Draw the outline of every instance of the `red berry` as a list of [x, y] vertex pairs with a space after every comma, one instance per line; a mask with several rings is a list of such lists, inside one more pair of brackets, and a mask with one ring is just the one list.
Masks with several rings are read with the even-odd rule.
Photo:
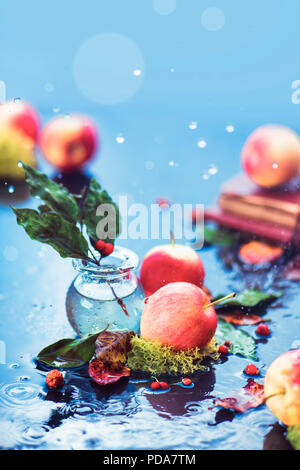
[[54, 369], [49, 372], [46, 377], [46, 383], [49, 388], [53, 389], [57, 389], [61, 388], [64, 384], [64, 380], [63, 375], [59, 370]]
[[248, 375], [259, 375], [259, 369], [253, 364], [249, 364], [249, 366], [248, 364], [244, 370], [244, 372]]
[[223, 345], [220, 345], [218, 349], [218, 352], [222, 355], [228, 355], [228, 350], [227, 346]]
[[192, 381], [188, 378], [183, 378], [182, 381], [183, 385], [184, 385], [188, 386], [192, 384]]
[[96, 250], [100, 252], [101, 254], [102, 252], [105, 248], [106, 244], [104, 241], [100, 240], [98, 240], [95, 244], [95, 246]]
[[258, 326], [256, 330], [257, 335], [262, 336], [266, 336], [270, 335], [270, 331], [269, 327], [265, 324], [262, 324], [258, 325]]
[[160, 382], [159, 385], [160, 383], [160, 388], [164, 390], [165, 390], [169, 389], [169, 384], [165, 382]]
[[107, 256], [111, 254], [114, 250], [114, 248], [113, 244], [109, 243], [106, 243], [104, 249], [102, 253], [102, 256]]
[[156, 382], [152, 382], [150, 386], [151, 389], [153, 390], [157, 390], [161, 388], [160, 383], [155, 381]]
[[224, 343], [225, 346], [229, 348], [231, 346], [231, 342], [228, 340], [227, 339]]

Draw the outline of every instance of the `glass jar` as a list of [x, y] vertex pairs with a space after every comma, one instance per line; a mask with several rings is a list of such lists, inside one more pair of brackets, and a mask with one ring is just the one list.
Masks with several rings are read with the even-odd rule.
[[[109, 330], [132, 330], [138, 333], [141, 315], [144, 305], [144, 294], [137, 277], [133, 271], [137, 268], [139, 260], [136, 254], [128, 249], [117, 246], [112, 254], [102, 259], [99, 267], [94, 263], [81, 260], [73, 260], [73, 266], [78, 272], [67, 293], [66, 304], [67, 316], [74, 330], [81, 336], [90, 333], [99, 331], [107, 327], [109, 322]], [[100, 254], [95, 252], [96, 257]]]

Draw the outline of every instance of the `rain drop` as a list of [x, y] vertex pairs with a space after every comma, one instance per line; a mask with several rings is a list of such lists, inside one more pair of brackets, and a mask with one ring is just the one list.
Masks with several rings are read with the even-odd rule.
[[15, 189], [16, 188], [12, 185], [11, 184], [8, 188], [8, 192], [11, 194], [14, 193]]
[[197, 122], [193, 121], [194, 122], [190, 122], [189, 126], [188, 126], [190, 130], [194, 130], [197, 129]]
[[123, 135], [121, 134], [119, 134], [116, 138], [116, 142], [120, 144], [124, 143], [125, 141], [125, 139]]
[[201, 139], [197, 142], [197, 146], [202, 149], [206, 147], [207, 146], [207, 142], [203, 139]]
[[273, 162], [272, 165], [273, 168], [276, 169], [277, 169], [279, 165], [278, 164], [277, 162]]
[[233, 133], [235, 129], [236, 128], [232, 125], [227, 125], [226, 127], [226, 131], [229, 133]]

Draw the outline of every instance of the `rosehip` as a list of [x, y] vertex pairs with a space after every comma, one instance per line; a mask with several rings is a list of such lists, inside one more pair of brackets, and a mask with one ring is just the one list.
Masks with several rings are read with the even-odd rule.
[[218, 352], [222, 355], [228, 355], [228, 350], [227, 346], [223, 345], [220, 345], [218, 349]]
[[256, 330], [257, 335], [262, 336], [266, 336], [270, 335], [270, 331], [269, 327], [265, 324], [262, 324], [258, 325], [258, 326]]
[[46, 383], [49, 388], [53, 389], [57, 389], [61, 388], [64, 384], [64, 380], [63, 375], [59, 370], [54, 369], [49, 372], [46, 377]]
[[192, 381], [188, 378], [183, 378], [182, 381], [183, 385], [184, 385], [188, 386], [192, 384]]
[[224, 343], [225, 346], [229, 348], [231, 346], [231, 342], [228, 340], [227, 339]]
[[245, 367], [244, 372], [245, 373], [248, 375], [259, 375], [259, 369], [254, 364], [250, 364]]
[[101, 240], [98, 240], [95, 244], [95, 246], [96, 250], [100, 252], [101, 254], [102, 252], [105, 248], [106, 244], [107, 243]]
[[152, 382], [150, 386], [151, 389], [153, 390], [157, 390], [161, 388], [160, 383], [155, 381], [156, 382]]
[[104, 249], [102, 253], [102, 256], [107, 256], [111, 254], [114, 250], [114, 248], [113, 244], [109, 243], [106, 243]]
[[169, 389], [169, 384], [165, 382], [160, 382], [159, 384], [161, 389], [165, 390]]

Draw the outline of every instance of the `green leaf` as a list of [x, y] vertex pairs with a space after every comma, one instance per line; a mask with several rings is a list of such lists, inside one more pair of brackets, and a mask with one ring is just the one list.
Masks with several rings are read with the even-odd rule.
[[52, 344], [41, 350], [35, 358], [36, 362], [41, 362], [55, 368], [70, 368], [79, 367], [89, 362], [95, 351], [95, 342], [100, 332], [94, 334], [85, 336], [78, 339], [72, 339], [66, 338]]
[[[120, 215], [118, 206], [113, 201], [106, 191], [102, 189], [99, 183], [95, 179], [91, 179], [89, 187], [84, 199], [81, 209], [81, 213], [79, 216], [86, 226], [88, 235], [95, 243], [99, 238], [96, 232], [97, 226], [101, 220], [105, 219], [110, 229], [115, 228], [115, 234], [110, 233], [105, 239], [106, 242], [114, 243], [115, 238], [120, 232]], [[113, 210], [111, 216], [103, 215], [96, 215], [98, 207], [103, 204], [108, 204], [112, 206]]]
[[225, 230], [223, 230], [217, 227], [213, 227], [205, 225], [204, 228], [204, 240], [206, 244], [208, 244], [226, 246], [232, 245], [235, 241], [237, 241], [239, 237], [238, 234], [229, 232]]
[[22, 226], [30, 237], [34, 240], [50, 245], [59, 253], [61, 257], [65, 258], [69, 257], [83, 259], [88, 257], [88, 243], [76, 226], [60, 217], [59, 215], [51, 213], [39, 213], [32, 209], [17, 209], [12, 207], [13, 210], [17, 217], [17, 223]]
[[79, 210], [76, 202], [72, 195], [62, 186], [56, 183], [46, 176], [46, 175], [23, 163], [23, 167], [25, 171], [25, 180], [29, 187], [30, 193], [35, 197], [37, 197], [44, 201], [46, 206], [47, 206], [54, 212], [60, 215], [65, 219], [75, 224], [76, 222]]
[[[257, 306], [260, 302], [271, 301], [275, 300], [283, 295], [283, 291], [271, 292], [263, 292], [259, 290], [255, 289], [247, 289], [237, 294], [234, 298], [225, 301], [220, 304], [219, 307], [220, 308], [224, 306], [241, 307], [253, 307]], [[223, 296], [217, 296], [213, 301], [218, 299]]]
[[300, 450], [300, 423], [299, 425], [289, 426], [288, 429], [287, 438], [295, 450]]
[[249, 335], [241, 329], [237, 328], [231, 324], [224, 321], [225, 320], [218, 319], [218, 325], [215, 337], [218, 342], [222, 344], [227, 340], [231, 341], [232, 347], [232, 353], [236, 354], [253, 359], [254, 360], [259, 360], [256, 356], [256, 345], [254, 339]]

